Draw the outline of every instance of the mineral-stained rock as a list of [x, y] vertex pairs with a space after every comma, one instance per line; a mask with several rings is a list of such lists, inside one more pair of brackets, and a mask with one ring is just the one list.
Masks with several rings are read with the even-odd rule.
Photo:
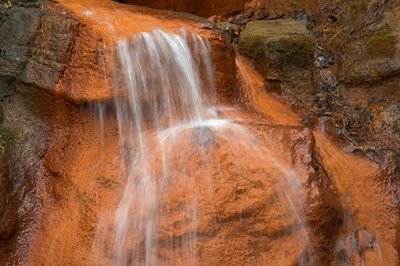
[[395, 149], [397, 149], [400, 142], [400, 102], [394, 102], [381, 110], [376, 116], [374, 122], [374, 126], [375, 132], [383, 137], [387, 140], [387, 143]]
[[355, 83], [376, 82], [388, 77], [395, 75], [400, 73], [400, 57], [389, 58], [385, 58], [363, 61], [357, 61], [353, 62], [349, 69], [347, 69], [345, 80], [345, 82], [350, 83]]
[[[213, 51], [214, 62], [221, 62], [215, 69], [216, 84], [222, 89], [221, 94], [231, 98], [236, 73], [225, 69], [234, 69], [234, 53], [232, 47], [227, 44], [209, 31], [202, 31], [196, 25], [201, 19], [197, 17], [184, 15], [171, 15], [161, 11], [163, 19], [158, 18], [158, 11], [151, 11], [151, 15], [142, 14], [142, 8], [132, 7], [125, 10], [128, 31], [121, 27], [121, 35], [115, 34], [116, 40], [112, 39], [109, 26], [89, 16], [94, 13], [88, 11], [95, 4], [86, 2], [81, 6], [73, 8], [50, 1], [43, 3], [35, 1], [12, 1], [12, 5], [9, 9], [0, 4], [0, 151], [2, 155], [0, 161], [0, 265], [27, 264], [33, 261], [45, 263], [41, 258], [58, 244], [49, 247], [45, 242], [42, 254], [34, 252], [33, 239], [41, 234], [39, 227], [47, 227], [46, 221], [42, 222], [42, 215], [47, 209], [48, 202], [64, 199], [73, 194], [78, 195], [79, 186], [71, 186], [69, 171], [76, 166], [70, 165], [60, 169], [60, 162], [75, 157], [80, 153], [76, 146], [89, 151], [87, 143], [100, 148], [101, 140], [96, 122], [87, 108], [81, 113], [79, 104], [90, 102], [111, 100], [112, 87], [109, 78], [114, 73], [110, 68], [115, 66], [110, 58], [115, 55], [115, 42], [122, 38], [129, 38], [144, 31], [164, 27], [175, 33], [185, 26], [192, 31], [198, 29], [205, 38], [209, 38]], [[95, 195], [92, 200], [83, 196], [85, 204], [92, 206], [83, 224], [84, 230], [88, 235], [80, 248], [72, 248], [77, 243], [72, 240], [67, 245], [68, 252], [80, 251], [77, 261], [65, 253], [65, 259], [79, 266], [89, 255], [100, 208], [103, 194], [99, 198], [94, 190], [86, 192]], [[103, 0], [102, 4], [111, 7], [106, 14], [110, 15], [109, 19], [121, 18], [120, 14], [112, 7], [118, 3]], [[96, 177], [95, 185], [109, 183], [101, 172]], [[11, 140], [13, 145], [5, 157], [2, 152]], [[76, 213], [71, 212], [68, 216], [77, 218], [81, 213], [79, 209]], [[59, 258], [53, 256], [50, 264], [59, 263]], [[112, 170], [114, 175], [119, 172], [114, 162]], [[97, 161], [97, 152], [88, 156]], [[136, 20], [143, 21], [142, 27], [134, 27], [138, 24]], [[117, 142], [111, 142], [115, 151], [118, 146]], [[80, 165], [84, 168], [92, 164], [87, 162]], [[70, 153], [65, 154], [66, 147], [71, 147]], [[100, 14], [100, 19], [107, 19]], [[119, 152], [115, 152], [111, 155], [116, 156]], [[73, 231], [73, 235], [79, 231]]]
[[[303, 245], [309, 241], [302, 230], [307, 230], [314, 253], [311, 259], [319, 266], [319, 261], [329, 261], [335, 235], [341, 220], [341, 213], [334, 186], [314, 157], [314, 141], [311, 131], [299, 127], [269, 126], [250, 122], [243, 126], [250, 134], [236, 136], [213, 128], [202, 128], [184, 131], [177, 140], [168, 142], [168, 180], [161, 181], [159, 171], [163, 171], [157, 155], [150, 162], [154, 169], [155, 182], [165, 182], [158, 197], [158, 214], [160, 219], [155, 228], [154, 237], [159, 243], [159, 261], [182, 266], [195, 259], [198, 265], [246, 265], [256, 262], [261, 265], [268, 263], [290, 265], [293, 261], [297, 262], [307, 251]], [[58, 154], [57, 146], [51, 149], [46, 157], [46, 166], [55, 176], [51, 197], [54, 197], [45, 216], [38, 243], [35, 247], [33, 262], [51, 264], [61, 261], [65, 264], [93, 264], [108, 265], [116, 263], [112, 254], [114, 220], [113, 210], [118, 201], [122, 185], [118, 175], [118, 136], [111, 122], [105, 129], [105, 141], [99, 158], [93, 156], [101, 150], [95, 145], [99, 138], [88, 118], [81, 117], [85, 122], [85, 128], [74, 121], [73, 135], [80, 133], [79, 137], [66, 140], [61, 135], [57, 142], [64, 143], [63, 155], [54, 156]], [[143, 248], [139, 240], [132, 239], [131, 249]], [[188, 242], [194, 235], [196, 239], [190, 253]], [[288, 196], [294, 201], [292, 208], [287, 200]], [[190, 218], [195, 203], [195, 219]], [[102, 225], [107, 231], [98, 231]], [[238, 137], [230, 141], [228, 136]], [[108, 123], [113, 117], [107, 117]]]
[[21, 75], [21, 80], [26, 83], [34, 85], [37, 87], [49, 90], [53, 90], [56, 85], [59, 81], [63, 72], [65, 69], [72, 51], [76, 37], [77, 32], [78, 22], [72, 18], [55, 13], [48, 13], [41, 16], [39, 28], [34, 34], [38, 36], [33, 37], [29, 45], [29, 50], [27, 54], [29, 59]]
[[305, 26], [294, 20], [290, 19], [282, 19], [278, 20], [274, 20], [256, 21], [248, 23], [244, 30], [242, 32], [239, 43], [240, 52], [255, 59], [260, 58], [265, 58], [274, 61], [283, 65], [292, 64], [301, 67], [306, 66], [311, 62], [314, 49], [314, 42], [312, 38], [309, 34]]
[[[80, 9], [72, 11], [72, 6], [48, 5], [42, 10], [34, 9], [24, 1], [0, 12], [0, 36], [8, 39], [0, 44], [10, 44], [10, 48], [1, 46], [0, 58], [1, 78], [0, 100], [5, 113], [0, 123], [12, 133], [17, 145], [11, 152], [11, 164], [4, 163], [4, 156], [0, 160], [0, 221], [6, 212], [4, 192], [11, 187], [18, 197], [18, 227], [15, 232], [0, 225], [0, 237], [11, 238], [18, 249], [5, 255], [0, 251], [0, 265], [6, 255], [9, 264], [54, 264], [90, 265], [97, 227], [104, 210], [114, 208], [123, 186], [118, 176], [118, 137], [113, 116], [107, 115], [103, 136], [88, 110], [69, 103], [62, 98], [78, 103], [110, 99], [111, 95], [104, 78], [103, 61], [112, 51], [103, 22], [107, 16], [100, 14], [97, 22], [91, 6], [82, 4], [72, 1], [58, 1], [62, 4], [82, 5]], [[185, 250], [180, 249], [180, 244], [193, 235], [197, 235], [197, 258], [200, 265], [273, 265], [297, 263], [301, 257], [312, 265], [321, 265], [330, 261], [337, 231], [342, 219], [341, 209], [335, 188], [314, 149], [314, 140], [310, 130], [298, 127], [268, 125], [242, 122], [244, 127], [256, 135], [251, 142], [254, 147], [268, 146], [259, 153], [254, 153], [231, 141], [216, 136], [212, 129], [200, 128], [193, 134], [185, 133], [170, 158], [174, 162], [171, 178], [186, 177], [178, 182], [172, 182], [170, 189], [160, 196], [160, 210], [165, 217], [155, 236], [165, 251], [161, 257], [173, 263], [184, 260]], [[310, 80], [314, 42], [304, 26], [292, 20], [250, 22], [247, 30], [258, 24], [254, 40], [249, 33], [247, 42], [239, 44], [239, 51], [259, 62], [269, 82], [274, 81], [291, 84], [299, 80]], [[224, 98], [233, 98], [234, 72], [232, 47], [213, 36], [210, 40], [213, 47], [217, 83]], [[387, 27], [377, 28], [366, 49], [370, 63], [391, 59], [399, 51], [393, 49], [392, 23], [388, 32]], [[168, 29], [182, 18], [172, 12], [176, 19], [167, 20], [166, 12], [151, 16], [143, 15], [150, 10], [134, 9], [141, 15], [133, 14], [124, 7], [124, 11], [104, 8], [111, 17], [123, 25], [135, 17], [134, 23], [162, 25]], [[294, 218], [288, 203], [280, 194], [288, 185], [276, 165], [277, 161], [298, 174], [291, 184], [299, 194], [295, 205], [305, 212], [306, 222], [302, 225]], [[191, 188], [198, 188], [198, 232], [193, 232], [192, 222], [183, 207], [190, 206]], [[304, 248], [296, 249], [296, 234], [302, 226], [306, 228], [315, 254], [310, 258]], [[399, 109], [396, 103], [391, 107], [383, 109], [380, 114], [384, 123], [396, 125], [396, 113]], [[344, 171], [341, 167], [349, 160], [345, 157], [334, 165], [334, 173], [345, 173], [343, 180], [353, 180], [350, 173], [365, 170], [363, 166]], [[214, 160], [205, 165], [194, 144], [201, 145]], [[395, 74], [390, 60], [387, 69], [388, 75]], [[337, 156], [338, 151], [330, 150], [324, 157]], [[399, 128], [391, 127], [392, 132], [396, 133]], [[383, 76], [378, 68], [376, 76]], [[160, 163], [157, 156], [153, 164]]]
[[372, 265], [376, 265], [381, 263], [381, 258], [371, 251], [379, 251], [380, 248], [378, 243], [376, 241], [376, 237], [370, 232], [365, 229], [360, 229], [348, 235], [345, 239], [338, 241], [338, 244], [336, 248], [336, 260], [337, 264], [342, 265], [355, 265], [359, 264]]
[[[2, 241], [6, 241], [10, 236], [14, 229], [15, 221], [15, 216], [11, 217], [12, 210], [13, 212], [12, 208], [16, 208], [11, 203], [12, 199], [11, 190], [11, 186], [8, 174], [8, 170], [6, 157], [5, 150], [5, 143], [4, 139], [7, 138], [6, 134], [0, 126], [0, 247]], [[5, 255], [0, 253], [0, 258]]]

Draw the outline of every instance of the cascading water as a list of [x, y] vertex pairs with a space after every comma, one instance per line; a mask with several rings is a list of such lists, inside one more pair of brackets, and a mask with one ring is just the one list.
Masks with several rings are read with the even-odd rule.
[[[215, 101], [215, 92], [209, 43], [197, 35], [182, 30], [178, 35], [158, 30], [118, 42], [117, 49], [118, 62], [114, 66], [121, 71], [115, 73], [115, 99], [114, 104], [118, 121], [120, 153], [120, 174], [125, 183], [125, 188], [115, 212], [112, 233], [113, 247], [106, 251], [116, 265], [195, 265], [202, 236], [216, 235], [219, 220], [223, 219], [220, 208], [213, 205], [216, 194], [215, 189], [222, 167], [219, 163], [221, 157], [230, 157], [237, 165], [229, 164], [236, 171], [248, 171], [278, 178], [276, 193], [288, 207], [282, 212], [293, 220], [292, 235], [298, 239], [299, 253], [306, 252], [307, 258], [312, 255], [311, 242], [308, 235], [302, 204], [305, 198], [299, 179], [294, 171], [280, 161], [269, 148], [259, 144], [259, 138], [245, 127], [233, 108], [214, 107]], [[103, 223], [100, 222], [99, 235], [105, 235]], [[100, 106], [102, 124], [104, 111]], [[97, 242], [104, 241], [104, 238], [98, 237]], [[304, 265], [306, 260], [301, 260], [300, 264]], [[220, 147], [224, 147], [223, 153]], [[180, 251], [176, 252], [178, 246]]]
[[[205, 87], [210, 90], [209, 96], [214, 93], [214, 86], [211, 78], [212, 66], [210, 61], [208, 44], [197, 35], [183, 32], [179, 35], [171, 34], [161, 31], [155, 31], [151, 33], [144, 33], [130, 40], [123, 40], [118, 43], [118, 54], [121, 65], [125, 98], [116, 98], [116, 106], [122, 156], [121, 173], [123, 177], [127, 177], [127, 184], [122, 198], [116, 212], [116, 231], [115, 250], [118, 265], [134, 264], [156, 265], [157, 244], [153, 236], [158, 217], [158, 208], [157, 204], [159, 189], [153, 167], [149, 164], [157, 149], [162, 149], [163, 143], [158, 138], [163, 130], [176, 127], [180, 124], [188, 124], [193, 123], [201, 125], [209, 115], [209, 103], [204, 101]], [[167, 154], [161, 153], [160, 162], [163, 170], [161, 174], [161, 183], [168, 178], [166, 159]], [[126, 250], [141, 242], [143, 250], [137, 249], [132, 252]], [[195, 203], [188, 212], [195, 219]], [[146, 258], [141, 258], [140, 252], [144, 252]], [[200, 77], [203, 70], [205, 77]]]

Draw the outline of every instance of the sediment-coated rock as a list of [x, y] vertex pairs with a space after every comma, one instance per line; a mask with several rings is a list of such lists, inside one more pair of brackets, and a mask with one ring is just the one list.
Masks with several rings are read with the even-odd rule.
[[[159, 176], [159, 171], [169, 171], [168, 184], [158, 196], [159, 214], [162, 218], [156, 228], [153, 236], [159, 244], [160, 261], [177, 265], [195, 260], [198, 265], [244, 265], [254, 263], [289, 264], [302, 258], [316, 262], [329, 260], [335, 234], [341, 219], [340, 204], [335, 196], [336, 192], [328, 176], [323, 174], [314, 157], [313, 137], [310, 131], [299, 127], [271, 126], [251, 122], [243, 126], [255, 134], [231, 141], [212, 128], [199, 140], [194, 129], [183, 133], [177, 140], [168, 143], [168, 169], [162, 169], [157, 155], [152, 162], [155, 177]], [[105, 130], [105, 144], [101, 147], [96, 145], [101, 137], [88, 117], [82, 117], [86, 123], [84, 128], [74, 121], [73, 135], [80, 133], [80, 137], [67, 140], [61, 136], [57, 141], [64, 149], [63, 155], [54, 156], [59, 152], [53, 147], [46, 157], [46, 166], [56, 177], [53, 184], [51, 197], [55, 199], [50, 204], [43, 222], [45, 225], [40, 232], [40, 240], [35, 247], [33, 262], [50, 264], [61, 261], [67, 264], [114, 264], [112, 250], [114, 223], [114, 209], [118, 201], [123, 185], [118, 177], [118, 136], [110, 115]], [[307, 258], [302, 229], [309, 231], [309, 237], [315, 253]], [[293, 197], [299, 217], [294, 216], [294, 211], [285, 197]], [[196, 220], [189, 219], [194, 200], [196, 205]], [[192, 236], [197, 236], [191, 253], [187, 242]], [[143, 248], [140, 242], [132, 240], [132, 248]], [[284, 171], [295, 171], [298, 176], [285, 176]], [[154, 182], [162, 182], [157, 177]], [[292, 191], [288, 186], [296, 186]], [[208, 156], [201, 155], [203, 150]], [[53, 253], [46, 253], [49, 248]], [[100, 150], [102, 155], [96, 157]], [[311, 222], [306, 222], [305, 217]]]
[[[92, 130], [98, 130], [97, 125], [89, 126], [89, 122], [96, 122], [88, 109], [85, 114], [78, 115], [80, 108], [77, 104], [82, 104], [95, 101], [107, 101], [112, 99], [112, 87], [108, 78], [115, 74], [109, 67], [116, 67], [110, 59], [114, 54], [115, 40], [110, 39], [109, 28], [88, 17], [84, 11], [90, 8], [90, 4], [74, 11], [53, 2], [40, 3], [23, 1], [6, 8], [1, 3], [0, 32], [0, 99], [1, 103], [0, 116], [1, 153], [0, 200], [0, 235], [1, 241], [0, 264], [25, 264], [42, 255], [34, 252], [33, 240], [39, 233], [38, 228], [42, 226], [42, 215], [46, 211], [48, 202], [64, 197], [65, 190], [77, 193], [76, 188], [62, 187], [63, 182], [71, 184], [68, 178], [56, 180], [71, 171], [72, 165], [59, 169], [66, 146], [74, 148], [85, 142], [80, 136], [86, 132], [82, 127], [88, 126]], [[225, 62], [215, 68], [216, 82], [224, 88], [226, 94], [230, 94], [234, 85], [235, 73], [226, 71], [226, 68], [234, 68], [233, 49], [223, 41], [207, 32], [203, 32], [204, 36], [210, 39], [211, 45], [216, 48], [213, 53], [215, 61]], [[138, 16], [149, 22], [156, 20], [159, 26], [170, 26], [172, 31], [177, 31], [187, 24], [194, 29], [201, 19], [185, 15], [175, 16], [161, 12], [167, 21], [164, 25], [161, 19], [151, 15], [141, 14], [142, 9], [132, 8], [127, 15], [133, 17]], [[81, 250], [83, 255], [74, 264], [79, 264], [90, 252], [90, 244], [93, 240], [93, 234], [89, 242], [86, 241]], [[90, 224], [86, 223], [84, 231], [92, 234], [99, 217], [91, 216]], [[125, 37], [130, 37], [146, 29], [126, 31]], [[6, 156], [2, 152], [11, 140], [13, 144]], [[76, 157], [75, 148], [67, 157]], [[95, 144], [100, 140], [91, 132]], [[94, 208], [99, 205], [95, 196]], [[48, 245], [43, 254], [49, 253]], [[229, 61], [224, 55], [230, 54]], [[93, 154], [91, 158], [98, 158]], [[152, 30], [154, 26], [147, 29]]]

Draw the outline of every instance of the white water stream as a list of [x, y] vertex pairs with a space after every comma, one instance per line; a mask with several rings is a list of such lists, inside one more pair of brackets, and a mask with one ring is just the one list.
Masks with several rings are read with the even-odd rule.
[[[112, 255], [116, 265], [175, 265], [170, 255], [178, 246], [182, 251], [181, 257], [187, 260], [178, 262], [182, 265], [196, 265], [198, 233], [199, 229], [199, 217], [204, 214], [198, 209], [200, 197], [214, 197], [213, 176], [207, 165], [214, 160], [209, 153], [209, 144], [222, 142], [233, 155], [240, 150], [245, 154], [252, 154], [259, 164], [271, 164], [280, 171], [281, 179], [277, 188], [281, 200], [288, 203], [290, 210], [288, 214], [297, 222], [293, 228], [293, 236], [299, 238], [300, 252], [304, 250], [311, 255], [311, 243], [307, 233], [304, 211], [301, 207], [299, 194], [303, 195], [301, 185], [295, 172], [280, 162], [269, 149], [254, 145], [255, 136], [247, 129], [235, 122], [235, 118], [228, 119], [219, 117], [219, 107], [215, 107], [215, 90], [210, 45], [198, 35], [183, 31], [176, 35], [158, 30], [120, 41], [117, 46], [118, 62], [115, 67], [120, 69], [115, 71], [115, 107], [119, 130], [120, 160], [120, 175], [126, 184], [121, 199], [115, 212]], [[172, 235], [166, 240], [161, 237], [163, 231], [174, 230], [165, 225], [170, 198], [165, 196], [181, 184], [185, 184], [186, 189], [183, 210], [186, 223], [185, 232], [178, 241]], [[192, 173], [190, 168], [185, 166], [185, 161], [189, 162], [197, 159], [202, 162], [196, 173]], [[202, 192], [194, 175], [205, 177], [208, 183], [207, 190]], [[210, 223], [218, 223], [214, 214]], [[209, 212], [215, 212], [214, 207], [210, 206]], [[103, 123], [103, 112], [101, 112], [101, 123]]]

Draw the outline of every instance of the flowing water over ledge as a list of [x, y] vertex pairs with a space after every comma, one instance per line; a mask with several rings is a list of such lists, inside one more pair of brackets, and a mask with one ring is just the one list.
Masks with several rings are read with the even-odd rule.
[[[209, 43], [198, 35], [182, 30], [178, 35], [157, 30], [118, 41], [118, 60], [115, 64], [122, 69], [115, 73], [114, 85], [116, 89], [115, 108], [118, 122], [120, 155], [120, 177], [125, 183], [125, 189], [115, 212], [103, 221], [98, 229], [98, 236], [94, 244], [94, 254], [103, 253], [118, 265], [196, 265], [198, 253], [198, 240], [204, 234], [215, 234], [210, 228], [216, 228], [221, 218], [214, 204], [219, 173], [214, 170], [224, 171], [225, 164], [218, 164], [221, 146], [236, 166], [253, 169], [273, 178], [272, 197], [276, 197], [281, 218], [290, 220], [288, 229], [295, 243], [300, 265], [305, 265], [313, 255], [311, 240], [309, 236], [303, 207], [306, 199], [300, 178], [294, 170], [274, 154], [269, 147], [260, 143], [259, 137], [242, 125], [243, 120], [234, 110], [223, 112], [224, 108], [215, 106], [215, 89]], [[103, 238], [111, 228], [111, 239]], [[100, 112], [100, 124], [102, 124], [103, 112]], [[177, 219], [174, 223], [170, 222], [171, 216]], [[112, 249], [106, 250], [105, 246], [111, 245]], [[112, 243], [105, 245], [106, 240]]]
[[[78, 17], [81, 24], [71, 61], [55, 91], [76, 103], [93, 102], [99, 112], [96, 120], [86, 106], [75, 106], [61, 101], [37, 99], [41, 113], [48, 102], [52, 103], [44, 117], [54, 129], [41, 132], [49, 137], [49, 150], [39, 154], [43, 160], [43, 173], [36, 174], [40, 183], [32, 183], [38, 201], [27, 201], [21, 208], [35, 208], [40, 215], [26, 216], [14, 252], [8, 264], [58, 265], [322, 265], [329, 263], [336, 265], [396, 265], [397, 253], [393, 249], [393, 212], [386, 210], [389, 202], [374, 180], [379, 167], [367, 160], [343, 153], [323, 132], [312, 131], [299, 126], [299, 118], [264, 90], [264, 81], [252, 64], [237, 54], [235, 68], [233, 50], [201, 26], [198, 18], [182, 18], [178, 15], [100, 0], [60, 0], [61, 5]], [[20, 108], [10, 108], [11, 117], [22, 117]], [[239, 95], [233, 88], [238, 82], [243, 83]], [[232, 104], [232, 97], [246, 104], [237, 106]], [[55, 37], [44, 30], [44, 39]], [[221, 72], [227, 73], [225, 82], [221, 82]], [[213, 78], [219, 86], [216, 94]], [[237, 81], [233, 76], [236, 70], [239, 74]], [[61, 10], [61, 18], [65, 17], [65, 10]]]

